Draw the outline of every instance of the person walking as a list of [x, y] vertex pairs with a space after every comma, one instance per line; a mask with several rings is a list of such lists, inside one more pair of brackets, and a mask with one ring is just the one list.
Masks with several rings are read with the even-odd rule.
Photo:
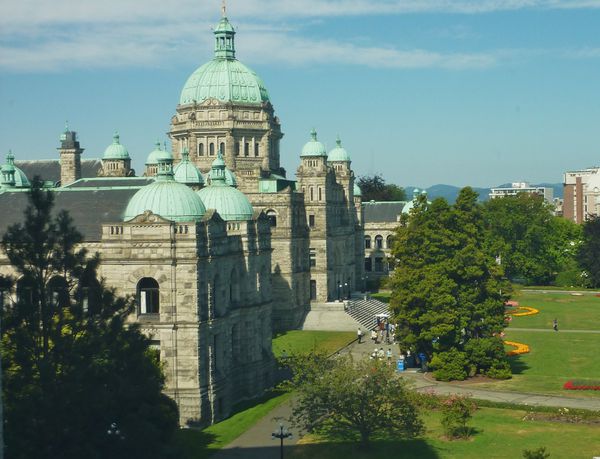
[[558, 322], [556, 318], [553, 321], [553, 330], [557, 332], [558, 330]]
[[358, 343], [358, 344], [362, 344], [362, 340], [363, 334], [362, 329], [359, 327], [357, 331]]

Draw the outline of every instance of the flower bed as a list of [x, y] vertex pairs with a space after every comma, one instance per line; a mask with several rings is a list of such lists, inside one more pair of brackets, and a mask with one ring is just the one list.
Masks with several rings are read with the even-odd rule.
[[530, 352], [530, 348], [527, 344], [509, 341], [504, 341], [505, 344], [511, 346], [515, 347], [515, 349], [509, 351], [508, 350], [506, 355], [511, 356], [528, 353]]
[[521, 306], [516, 309], [520, 312], [511, 312], [510, 315], [520, 317], [518, 316], [523, 316], [534, 315], [539, 313], [539, 310], [531, 307], [524, 306]]
[[573, 380], [569, 380], [563, 385], [563, 389], [570, 390], [600, 390], [600, 381], [593, 381]]

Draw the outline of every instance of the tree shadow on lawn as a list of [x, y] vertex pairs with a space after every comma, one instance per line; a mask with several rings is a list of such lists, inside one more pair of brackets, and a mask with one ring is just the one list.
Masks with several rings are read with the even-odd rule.
[[[440, 459], [439, 455], [434, 448], [421, 439], [411, 440], [375, 440], [366, 448], [360, 448], [357, 442], [332, 442], [308, 444], [284, 445], [284, 458], [289, 459], [349, 459], [370, 459], [376, 457], [392, 457], [396, 459]], [[280, 459], [280, 448], [278, 440], [274, 446], [251, 448], [234, 448], [230, 450], [220, 450], [218, 459], [240, 458], [251, 459]]]
[[215, 449], [210, 449], [209, 446], [217, 440], [217, 435], [197, 429], [179, 429], [175, 435], [175, 440], [177, 457], [181, 459], [204, 459], [215, 453]]
[[514, 355], [516, 356], [512, 356], [508, 357], [508, 361], [511, 368], [512, 375], [516, 375], [521, 374], [526, 370], [530, 368], [530, 366], [523, 361], [521, 356], [519, 355]]

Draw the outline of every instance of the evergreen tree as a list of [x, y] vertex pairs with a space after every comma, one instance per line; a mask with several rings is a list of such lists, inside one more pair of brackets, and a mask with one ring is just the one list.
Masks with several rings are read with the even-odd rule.
[[177, 406], [162, 393], [164, 378], [156, 356], [149, 348], [149, 339], [142, 335], [137, 324], [127, 324], [126, 319], [133, 309], [132, 300], [117, 297], [97, 279], [98, 256], [91, 256], [79, 246], [83, 237], [74, 227], [68, 214], [64, 211], [52, 216], [53, 198], [51, 193], [41, 190], [37, 181], [31, 191], [24, 222], [10, 227], [2, 239], [1, 246], [19, 279], [0, 277], [0, 289], [4, 290], [2, 354], [6, 458], [125, 458], [138, 457], [161, 458], [169, 456], [169, 441], [178, 423]]
[[[486, 249], [486, 235], [481, 206], [477, 202], [477, 194], [470, 188], [463, 188], [452, 207], [441, 197], [428, 204], [424, 196], [419, 197], [406, 223], [398, 228], [393, 253], [397, 266], [390, 281], [392, 291], [391, 308], [398, 326], [397, 337], [402, 348], [425, 354], [438, 368], [441, 379], [464, 379], [468, 373], [482, 372], [497, 376], [508, 376], [509, 372], [501, 341], [497, 336], [504, 328], [504, 302], [510, 287], [503, 279], [502, 269]], [[476, 357], [482, 353], [490, 357], [482, 362]], [[444, 375], [445, 371], [453, 374]]]
[[590, 286], [594, 288], [600, 287], [600, 217], [593, 217], [585, 222], [583, 226], [583, 240], [578, 252], [578, 262], [585, 271]]
[[384, 178], [379, 174], [375, 174], [372, 176], [363, 176], [358, 179], [357, 184], [360, 188], [362, 193], [362, 200], [366, 202], [371, 200], [378, 201], [402, 201], [406, 200], [406, 194], [404, 189], [394, 184], [386, 184]]

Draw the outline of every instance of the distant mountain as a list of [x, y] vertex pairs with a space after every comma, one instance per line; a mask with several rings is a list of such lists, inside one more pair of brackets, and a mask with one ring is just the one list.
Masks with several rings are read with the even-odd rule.
[[[445, 199], [450, 203], [454, 203], [459, 192], [462, 187], [443, 184], [437, 184], [425, 189], [430, 200], [440, 197]], [[562, 183], [542, 183], [533, 185], [531, 186], [541, 186], [553, 188], [555, 197], [563, 198], [563, 187]], [[488, 201], [491, 188], [485, 188], [473, 187], [473, 190], [479, 194], [479, 201]], [[423, 188], [416, 186], [406, 186], [405, 188], [407, 196], [410, 199], [415, 188], [422, 190]], [[509, 187], [512, 185], [509, 183], [496, 186], [494, 187]]]

